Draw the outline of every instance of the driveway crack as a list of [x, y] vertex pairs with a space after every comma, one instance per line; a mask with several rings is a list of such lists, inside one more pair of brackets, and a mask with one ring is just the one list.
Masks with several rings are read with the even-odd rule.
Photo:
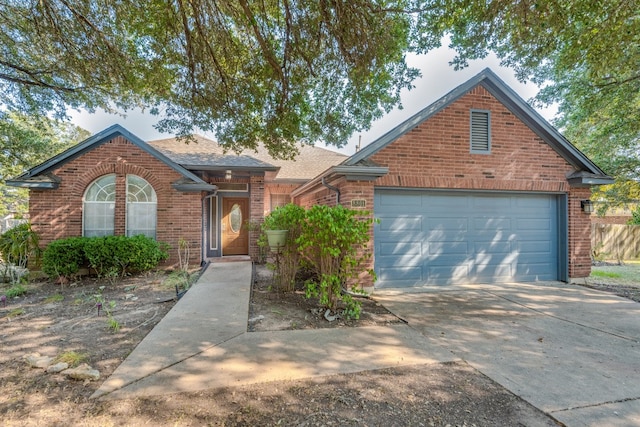
[[632, 401], [640, 400], [640, 397], [635, 397], [631, 398], [628, 398], [617, 400], [603, 402], [592, 404], [572, 407], [551, 411], [548, 412], [552, 413], [558, 413], [588, 408], [599, 407], [601, 406]]
[[545, 312], [529, 306], [528, 305], [496, 293], [485, 290], [485, 292], [493, 296], [510, 302], [542, 315], [549, 317], [568, 323], [588, 329], [596, 331], [629, 341], [635, 343], [639, 343], [638, 339], [619, 334], [592, 326], [571, 320]]

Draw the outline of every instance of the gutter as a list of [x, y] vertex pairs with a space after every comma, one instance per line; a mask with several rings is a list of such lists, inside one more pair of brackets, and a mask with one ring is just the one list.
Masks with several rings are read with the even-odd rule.
[[292, 196], [295, 197], [321, 184], [328, 188], [325, 180], [334, 177], [345, 177], [347, 181], [373, 181], [382, 176], [386, 175], [388, 172], [388, 167], [370, 166], [363, 166], [357, 165], [353, 166], [343, 165], [338, 165], [330, 168], [323, 172], [319, 175], [297, 188], [292, 192]]
[[324, 175], [321, 179], [321, 184], [330, 190], [335, 192], [336, 194], [336, 204], [339, 205], [340, 203], [340, 197], [341, 193], [339, 189], [338, 188], [327, 183], [325, 178]]

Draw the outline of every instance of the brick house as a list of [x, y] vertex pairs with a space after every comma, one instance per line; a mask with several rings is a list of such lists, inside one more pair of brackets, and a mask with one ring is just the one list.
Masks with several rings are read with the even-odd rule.
[[[583, 208], [589, 198], [591, 186], [612, 183], [612, 179], [573, 146], [488, 68], [350, 157], [315, 147], [303, 147], [296, 161], [275, 161], [264, 151], [224, 154], [216, 143], [197, 136], [194, 144], [168, 139], [146, 143], [119, 126], [109, 128], [9, 182], [13, 185], [30, 187], [30, 218], [43, 243], [72, 235], [130, 234], [145, 233], [175, 246], [180, 238], [189, 241], [194, 261], [233, 255], [258, 256], [257, 233], [242, 226], [246, 221], [259, 222], [273, 207], [290, 201], [303, 206], [339, 203], [380, 219], [370, 232], [373, 238], [371, 266], [379, 276], [375, 287], [403, 287], [455, 284], [469, 282], [496, 283], [509, 281], [572, 280], [590, 275], [590, 218]], [[364, 276], [360, 286], [372, 287], [371, 280]]]

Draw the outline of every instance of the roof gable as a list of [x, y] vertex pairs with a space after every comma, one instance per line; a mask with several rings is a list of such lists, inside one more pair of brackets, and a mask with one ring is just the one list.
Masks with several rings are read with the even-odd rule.
[[603, 179], [608, 183], [613, 181], [596, 165], [574, 146], [511, 88], [496, 75], [488, 68], [448, 93], [353, 155], [342, 164], [349, 165], [360, 164], [379, 151], [456, 101], [477, 86], [481, 85], [516, 116], [520, 120], [538, 135], [567, 161], [577, 169]]
[[20, 187], [47, 188], [56, 188], [58, 184], [52, 175], [52, 171], [77, 158], [89, 151], [120, 136], [124, 137], [129, 142], [156, 158], [180, 174], [189, 185], [181, 184], [180, 191], [202, 191], [215, 190], [216, 187], [205, 182], [193, 173], [179, 165], [120, 125], [116, 124], [90, 137], [61, 153], [38, 165], [12, 180], [7, 181], [8, 185]]

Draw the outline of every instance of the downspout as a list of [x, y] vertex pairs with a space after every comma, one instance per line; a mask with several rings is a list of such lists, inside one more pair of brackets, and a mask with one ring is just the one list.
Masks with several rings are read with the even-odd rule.
[[336, 194], [336, 204], [339, 205], [340, 203], [340, 197], [341, 193], [339, 189], [336, 187], [331, 185], [326, 182], [325, 177], [322, 177], [321, 180], [322, 185], [324, 186], [330, 190], [335, 192]]

